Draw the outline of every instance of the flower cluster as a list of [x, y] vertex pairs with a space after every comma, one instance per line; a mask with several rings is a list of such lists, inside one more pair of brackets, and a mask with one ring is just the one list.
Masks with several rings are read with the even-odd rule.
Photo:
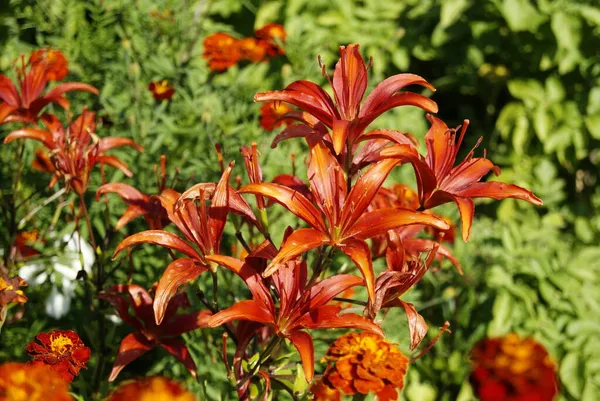
[[13, 303], [18, 304], [26, 303], [28, 299], [21, 288], [26, 286], [27, 284], [22, 278], [18, 277], [9, 278], [7, 274], [3, 272], [0, 265], [0, 329], [1, 329], [6, 319], [9, 304]]
[[[222, 356], [228, 375], [242, 401], [250, 399], [250, 390], [261, 387], [265, 400], [270, 394], [278, 361], [287, 343], [296, 350], [306, 379], [311, 382], [316, 375], [313, 330], [358, 329], [362, 332], [347, 334], [332, 344], [327, 354], [328, 368], [314, 393], [319, 397], [337, 400], [343, 394], [376, 394], [379, 400], [396, 400], [403, 385], [409, 359], [387, 340], [377, 318], [380, 310], [399, 306], [407, 316], [411, 351], [420, 344], [430, 328], [413, 304], [404, 301], [402, 296], [415, 286], [434, 264], [447, 259], [461, 272], [460, 262], [441, 242], [454, 239], [454, 224], [431, 209], [453, 201], [461, 214], [463, 240], [468, 240], [474, 213], [474, 198], [518, 198], [540, 206], [541, 200], [524, 188], [496, 181], [480, 182], [487, 173], [500, 170], [485, 157], [475, 157], [473, 149], [462, 162], [455, 162], [469, 122], [452, 129], [432, 114], [427, 115], [431, 126], [425, 137], [426, 154], [420, 153], [415, 136], [390, 129], [368, 130], [371, 123], [388, 110], [401, 106], [419, 107], [429, 113], [437, 113], [438, 105], [425, 95], [404, 90], [410, 85], [435, 90], [426, 80], [414, 74], [399, 74], [382, 81], [364, 99], [368, 83], [368, 67], [355, 44], [340, 48], [340, 58], [331, 77], [321, 63], [333, 91], [332, 96], [317, 84], [304, 80], [293, 82], [282, 90], [255, 94], [255, 101], [265, 102], [260, 120], [265, 129], [283, 128], [271, 145], [293, 138], [304, 138], [308, 147], [306, 176], [282, 174], [264, 179], [257, 144], [240, 148], [248, 184], [230, 185], [235, 163], [225, 164], [219, 145], [217, 149], [221, 175], [219, 182], [200, 182], [181, 192], [166, 186], [166, 158], [161, 158], [157, 194], [147, 194], [121, 182], [104, 182], [96, 191], [96, 200], [116, 192], [128, 206], [114, 229], [120, 230], [133, 219], [143, 216], [149, 229], [127, 236], [114, 248], [113, 259], [140, 244], [153, 244], [167, 249], [170, 257], [155, 286], [149, 290], [129, 280], [128, 284], [108, 283], [100, 257], [108, 250], [96, 241], [84, 198], [93, 167], [99, 163], [113, 166], [132, 174], [120, 159], [104, 153], [118, 146], [140, 147], [127, 138], [99, 138], [96, 134], [95, 114], [86, 110], [65, 129], [56, 116], [38, 113], [50, 101], [69, 106], [62, 94], [68, 89], [86, 89], [75, 83], [37, 101], [48, 79], [59, 77], [60, 62], [50, 56], [23, 64], [19, 82], [34, 78], [44, 84], [34, 93], [29, 91], [31, 83], [21, 85], [25, 103], [6, 85], [0, 86], [2, 119], [43, 125], [45, 129], [28, 126], [8, 134], [5, 143], [24, 137], [41, 142], [49, 151], [48, 158], [39, 157], [39, 166], [52, 166], [53, 181], [63, 181], [65, 192], [72, 188], [80, 201], [78, 219], [86, 220], [92, 248], [97, 251], [95, 278], [96, 299], [107, 301], [134, 331], [123, 338], [109, 377], [111, 382], [133, 361], [158, 346], [177, 358], [194, 378], [197, 368], [181, 335], [201, 328], [223, 330]], [[280, 54], [285, 35], [282, 25], [270, 24], [256, 31], [256, 38], [236, 39], [220, 32], [204, 39], [205, 55], [212, 70], [224, 70], [244, 59], [258, 61]], [[84, 367], [90, 352], [73, 332], [41, 333], [26, 349], [35, 360], [51, 366], [70, 380]], [[186, 393], [169, 394], [175, 388], [160, 378], [127, 385], [113, 394], [115, 401], [132, 393], [154, 399], [179, 397], [188, 401]], [[297, 218], [297, 223], [282, 232], [274, 232], [268, 218], [274, 204], [279, 204]], [[383, 186], [397, 166], [411, 164], [416, 176], [416, 189], [405, 185]], [[206, 277], [212, 281], [212, 301], [201, 290], [194, 295], [205, 307], [199, 308], [184, 287]], [[248, 292], [231, 294], [221, 289], [235, 275], [244, 283]], [[158, 100], [173, 93], [167, 82], [152, 82], [150, 89]], [[374, 268], [374, 258], [385, 257], [386, 265], [380, 272]], [[227, 350], [229, 339], [235, 343], [233, 360]], [[226, 236], [234, 230], [238, 244], [232, 244]], [[353, 291], [363, 285], [366, 291]], [[345, 268], [336, 263], [343, 259]]]
[[275, 23], [270, 23], [255, 31], [255, 37], [249, 37], [238, 39], [226, 33], [219, 32], [210, 35], [205, 38], [203, 43], [204, 47], [203, 57], [208, 61], [210, 69], [214, 71], [223, 71], [243, 60], [247, 60], [254, 63], [263, 61], [276, 56], [284, 54], [282, 47], [285, 41], [287, 35], [283, 26]]
[[378, 400], [385, 401], [398, 400], [398, 391], [404, 387], [404, 379], [408, 366], [408, 358], [393, 344], [376, 334], [365, 332], [361, 333], [349, 333], [337, 339], [328, 349], [326, 358], [329, 365], [322, 379], [314, 388], [315, 400], [339, 400], [341, 393], [348, 395], [373, 393], [377, 395]]
[[196, 397], [177, 382], [167, 378], [159, 376], [151, 377], [124, 383], [109, 396], [107, 401], [195, 401]]
[[57, 401], [71, 401], [73, 400], [68, 391], [68, 383], [57, 373], [49, 369], [44, 364], [26, 364], [10, 362], [0, 365], [0, 401], [44, 401], [48, 400]]
[[483, 340], [476, 345], [472, 351], [473, 370], [471, 380], [476, 394], [481, 401], [519, 401], [524, 400], [553, 401], [558, 392], [558, 383], [555, 364], [545, 348], [531, 338], [522, 338], [513, 333], [500, 338], [491, 338]]
[[90, 348], [86, 347], [76, 333], [70, 330], [66, 331], [54, 330], [49, 333], [39, 333], [36, 337], [37, 342], [33, 341], [28, 344], [26, 348], [27, 353], [33, 358], [34, 363], [41, 363], [49, 367], [60, 374], [60, 376], [68, 382], [71, 382], [79, 373], [82, 368], [85, 368], [91, 354]]
[[175, 92], [174, 88], [166, 79], [161, 81], [153, 81], [149, 83], [148, 89], [152, 94], [153, 98], [158, 101], [168, 100], [172, 98]]

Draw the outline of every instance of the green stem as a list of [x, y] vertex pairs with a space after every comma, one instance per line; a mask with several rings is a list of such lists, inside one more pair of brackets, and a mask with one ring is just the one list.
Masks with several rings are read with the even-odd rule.
[[213, 305], [214, 310], [219, 310], [218, 299], [218, 276], [216, 271], [212, 273], [212, 279], [213, 299], [212, 307]]

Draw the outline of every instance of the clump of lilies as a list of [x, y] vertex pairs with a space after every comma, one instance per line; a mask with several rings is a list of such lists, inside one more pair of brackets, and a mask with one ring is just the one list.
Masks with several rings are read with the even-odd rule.
[[[122, 339], [108, 380], [113, 381], [135, 360], [158, 346], [174, 357], [195, 377], [197, 367], [181, 335], [195, 330], [217, 330], [222, 334], [222, 361], [240, 400], [255, 399], [257, 387], [263, 400], [268, 398], [275, 384], [293, 394], [298, 391], [288, 379], [277, 374], [277, 364], [289, 348], [296, 351], [299, 376], [311, 384], [317, 399], [340, 399], [342, 394], [358, 396], [373, 393], [382, 400], [397, 400], [411, 361], [388, 339], [380, 324], [388, 309], [398, 307], [407, 315], [408, 329], [406, 344], [411, 351], [420, 346], [430, 329], [414, 305], [402, 298], [434, 266], [448, 260], [461, 273], [460, 262], [442, 242], [454, 241], [454, 223], [434, 210], [439, 204], [456, 203], [462, 224], [462, 237], [467, 242], [474, 217], [474, 198], [517, 198], [539, 206], [543, 202], [531, 192], [515, 185], [481, 179], [491, 171], [499, 174], [499, 168], [484, 156], [475, 156], [475, 146], [461, 162], [456, 160], [470, 121], [452, 129], [436, 116], [438, 105], [424, 94], [405, 90], [409, 87], [433, 91], [433, 85], [415, 74], [399, 74], [383, 80], [365, 98], [369, 70], [356, 45], [340, 46], [340, 57], [331, 75], [319, 59], [332, 93], [312, 81], [296, 81], [281, 90], [255, 94], [255, 101], [264, 103], [263, 125], [267, 129], [283, 128], [274, 138], [272, 147], [284, 140], [302, 137], [308, 146], [307, 175], [284, 174], [274, 177], [263, 176], [257, 144], [242, 147], [241, 154], [249, 181], [244, 185], [231, 185], [235, 162], [226, 163], [218, 146], [221, 176], [218, 182], [200, 182], [180, 192], [167, 186], [165, 157], [157, 170], [158, 191], [152, 195], [121, 182], [105, 182], [96, 190], [96, 201], [105, 200], [108, 193], [117, 193], [129, 207], [112, 230], [122, 233], [134, 218], [144, 216], [148, 229], [125, 237], [113, 251], [113, 260], [132, 253], [138, 244], [152, 244], [166, 249], [164, 268], [154, 287], [148, 289], [134, 283], [111, 283], [101, 264], [95, 277], [96, 300], [107, 301], [132, 331]], [[68, 108], [64, 93], [69, 90], [98, 91], [83, 84], [61, 84], [41, 95], [51, 75], [46, 70], [62, 64], [48, 57], [22, 64], [18, 73], [22, 93], [6, 83], [0, 92], [2, 121], [18, 121], [27, 124], [6, 136], [4, 143], [25, 139], [41, 142], [53, 167], [53, 183], [61, 183], [66, 192], [72, 190], [81, 199], [81, 219], [89, 221], [83, 195], [89, 190], [94, 165], [110, 165], [132, 175], [125, 163], [106, 152], [123, 145], [142, 151], [132, 139], [97, 136], [94, 113], [85, 110], [65, 127], [55, 115], [40, 114], [44, 105], [53, 102]], [[213, 70], [224, 70], [244, 58], [255, 62], [280, 54], [285, 31], [274, 23], [255, 31], [256, 39], [237, 39], [222, 33], [205, 38], [205, 56]], [[68, 332], [40, 335], [27, 349], [34, 358], [64, 367], [71, 380], [89, 359], [89, 350]], [[391, 129], [368, 129], [373, 121], [389, 110], [403, 105], [424, 109], [431, 126], [425, 137], [426, 154], [422, 154], [413, 135]], [[329, 367], [319, 373], [313, 330], [350, 329], [331, 345], [325, 359]], [[273, 207], [283, 207], [296, 218], [296, 225], [275, 233], [269, 220]], [[405, 164], [412, 166], [416, 177], [416, 189], [403, 184], [386, 185], [391, 172]], [[226, 306], [219, 303], [219, 295], [226, 291], [222, 276], [238, 277], [249, 291], [236, 294]], [[110, 399], [151, 387], [166, 392], [175, 387], [158, 379], [120, 389]], [[232, 230], [242, 252], [229, 253], [224, 240]], [[212, 295], [197, 290], [197, 283], [207, 279], [212, 283]], [[169, 92], [162, 83], [152, 83], [155, 96]], [[384, 269], [374, 268], [376, 258], [385, 258]], [[435, 340], [418, 352], [417, 359], [433, 346]], [[191, 296], [197, 296], [203, 308], [197, 309]], [[54, 351], [70, 357], [56, 360]], [[436, 339], [449, 327], [445, 323]], [[228, 353], [231, 341], [236, 348]]]

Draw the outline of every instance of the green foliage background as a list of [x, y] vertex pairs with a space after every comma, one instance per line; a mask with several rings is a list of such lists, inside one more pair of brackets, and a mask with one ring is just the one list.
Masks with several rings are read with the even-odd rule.
[[[255, 92], [279, 88], [299, 78], [325, 83], [315, 58], [319, 53], [332, 68], [339, 44], [360, 43], [364, 57], [374, 57], [370, 86], [393, 74], [408, 71], [421, 75], [434, 84], [441, 117], [452, 126], [467, 118], [471, 119], [466, 149], [482, 135], [490, 157], [504, 168], [500, 179], [528, 187], [545, 201], [539, 210], [511, 200], [480, 205], [471, 240], [465, 245], [459, 239], [454, 248], [465, 269], [464, 277], [447, 268], [429, 275], [410, 295], [434, 327], [449, 319], [453, 334], [444, 337], [432, 352], [411, 367], [403, 397], [411, 401], [473, 399], [466, 379], [469, 373], [468, 353], [473, 344], [485, 335], [500, 335], [513, 331], [534, 336], [545, 345], [560, 364], [561, 400], [600, 400], [600, 188], [597, 184], [600, 160], [600, 11], [596, 1], [538, 0], [291, 0], [287, 1], [229, 0], [9, 0], [0, 7], [0, 71], [7, 73], [16, 57], [46, 45], [62, 50], [70, 61], [69, 80], [87, 82], [101, 89], [98, 99], [84, 94], [74, 95], [73, 112], [85, 104], [98, 111], [104, 122], [100, 134], [132, 137], [146, 148], [144, 154], [120, 153], [137, 175], [126, 182], [152, 194], [155, 190], [153, 166], [162, 154], [168, 155], [170, 173], [179, 168], [177, 187], [181, 190], [189, 178], [192, 182], [211, 181], [219, 177], [213, 143], [223, 142], [226, 159], [239, 159], [238, 146], [256, 141], [262, 151], [266, 179], [290, 170], [288, 155], [293, 151], [302, 156], [305, 145], [295, 140], [268, 151], [273, 135], [259, 128], [258, 105], [251, 102]], [[204, 36], [221, 30], [243, 38], [267, 22], [284, 23], [287, 32], [286, 55], [266, 63], [240, 65], [220, 74], [211, 73], [201, 55]], [[200, 383], [188, 383], [206, 399], [228, 399], [232, 396], [223, 369], [212, 368], [219, 362], [218, 350], [206, 347], [213, 334], [203, 329], [186, 337], [200, 368]], [[90, 329], [76, 317], [86, 306], [82, 301], [64, 321], [53, 321], [29, 307], [26, 318], [1, 334], [0, 359], [24, 358], [22, 346], [40, 330], [55, 327]], [[122, 372], [123, 379], [150, 371], [186, 378], [181, 366], [158, 350]], [[410, 131], [422, 138], [427, 128], [423, 113], [414, 109], [394, 110], [376, 122], [377, 126]], [[134, 282], [148, 285], [159, 277], [164, 253], [146, 246], [134, 259]], [[44, 189], [47, 177], [25, 168], [22, 195], [39, 203], [52, 192]], [[2, 192], [8, 192], [14, 171], [15, 146], [0, 146]], [[177, 93], [170, 102], [156, 103], [147, 89], [148, 82], [162, 78], [173, 82]], [[401, 314], [393, 312], [386, 322], [388, 331], [405, 349], [408, 345], [406, 325]], [[115, 352], [127, 328], [113, 325], [109, 331], [109, 344]], [[112, 197], [110, 222], [114, 224], [125, 207]], [[52, 210], [43, 210], [31, 224], [40, 229], [51, 218]], [[142, 221], [111, 237], [113, 246], [127, 234], [143, 228]], [[97, 203], [95, 229], [104, 231], [102, 208]], [[25, 156], [30, 162], [36, 147], [27, 144]], [[152, 10], [167, 11], [166, 18], [153, 17]], [[123, 180], [121, 173], [109, 173], [108, 180]], [[43, 295], [47, 288], [36, 288], [30, 298]], [[6, 250], [11, 239], [3, 233], [0, 237]], [[78, 381], [79, 391], [86, 395], [85, 379]], [[58, 227], [67, 233], [73, 226], [62, 222]], [[410, 176], [404, 170], [396, 178]], [[126, 279], [125, 265], [120, 277]]]

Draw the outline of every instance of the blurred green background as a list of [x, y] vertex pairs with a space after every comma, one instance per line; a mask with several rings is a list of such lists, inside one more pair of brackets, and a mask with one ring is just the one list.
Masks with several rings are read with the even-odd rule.
[[[600, 7], [596, 0], [362, 0], [291, 0], [287, 1], [227, 0], [6, 0], [0, 8], [0, 70], [5, 74], [19, 55], [41, 47], [59, 48], [71, 62], [69, 80], [87, 82], [101, 89], [99, 98], [83, 94], [72, 95], [74, 113], [87, 103], [103, 120], [100, 136], [129, 136], [145, 147], [144, 154], [120, 153], [131, 166], [136, 177], [123, 181], [152, 194], [155, 190], [153, 166], [162, 154], [169, 155], [169, 171], [179, 168], [179, 189], [188, 178], [193, 182], [216, 180], [219, 173], [212, 145], [223, 142], [226, 160], [239, 159], [238, 148], [255, 140], [262, 151], [265, 179], [292, 171], [287, 157], [292, 150], [302, 157], [306, 145], [297, 139], [268, 150], [275, 133], [265, 132], [258, 123], [259, 106], [251, 101], [255, 92], [281, 88], [296, 79], [307, 79], [326, 84], [315, 58], [319, 55], [333, 69], [339, 44], [360, 43], [363, 56], [374, 60], [370, 76], [370, 88], [386, 77], [403, 71], [422, 75], [438, 89], [432, 97], [440, 107], [439, 115], [452, 127], [466, 118], [472, 120], [464, 147], [466, 152], [481, 135], [489, 157], [503, 169], [500, 179], [530, 188], [545, 201], [542, 209], [510, 200], [479, 205], [471, 240], [465, 244], [458, 240], [453, 249], [465, 268], [464, 277], [447, 268], [428, 275], [409, 295], [434, 328], [449, 319], [453, 334], [444, 336], [432, 352], [411, 367], [403, 396], [407, 401], [470, 400], [468, 352], [474, 343], [486, 335], [501, 335], [513, 331], [539, 339], [560, 364], [561, 400], [600, 401], [600, 184]], [[226, 32], [238, 37], [252, 36], [253, 30], [273, 21], [283, 24], [287, 32], [286, 55], [264, 63], [237, 65], [218, 75], [210, 71], [201, 55], [203, 37], [215, 32]], [[211, 332], [189, 335], [199, 367], [203, 391], [208, 399], [231, 398], [223, 369], [215, 369], [219, 351], [202, 345]], [[23, 357], [17, 345], [30, 340], [41, 327], [57, 325], [32, 309], [27, 311], [33, 317], [1, 337], [0, 359]], [[422, 111], [400, 107], [378, 119], [375, 126], [410, 131], [421, 139], [428, 128]], [[135, 282], [152, 283], [163, 266], [156, 249], [147, 248], [135, 258]], [[160, 352], [140, 361], [139, 372], [147, 368], [156, 373], [169, 369], [172, 375], [186, 377], [182, 368]], [[170, 102], [156, 103], [147, 89], [149, 81], [166, 79], [173, 83], [176, 93]], [[392, 338], [407, 348], [409, 340], [404, 317], [394, 311], [385, 323]], [[6, 190], [13, 172], [14, 147], [0, 146], [2, 189]], [[46, 184], [48, 176], [26, 169], [24, 194], [36, 192]], [[111, 198], [113, 225], [125, 206]], [[112, 330], [115, 351], [126, 328], [116, 325]], [[141, 220], [117, 235], [114, 242], [143, 227]], [[79, 305], [66, 321], [81, 326], [76, 314]], [[36, 147], [27, 143], [27, 157], [32, 158]], [[110, 172], [108, 180], [124, 179], [120, 173]], [[410, 169], [398, 173], [396, 178], [410, 177]], [[2, 137], [11, 128], [2, 125]], [[51, 193], [41, 191], [38, 200]]]

